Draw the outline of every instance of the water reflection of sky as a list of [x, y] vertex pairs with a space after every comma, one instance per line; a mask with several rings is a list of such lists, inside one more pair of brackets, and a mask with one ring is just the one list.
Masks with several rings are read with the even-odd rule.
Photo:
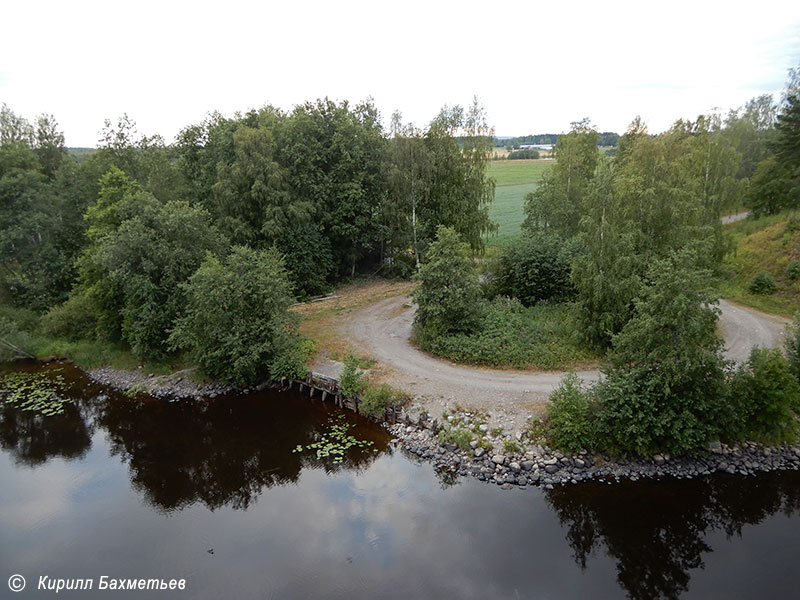
[[[230, 497], [230, 490], [194, 490], [195, 500], [167, 510], [151, 503], [161, 494], [141, 487], [166, 484], [147, 470], [157, 455], [151, 449], [125, 440], [129, 426], [117, 425], [117, 436], [97, 427], [89, 449], [79, 458], [53, 457], [36, 467], [19, 463], [10, 451], [0, 451], [0, 576], [20, 572], [31, 581], [44, 574], [54, 577], [142, 577], [187, 578], [191, 598], [580, 598], [679, 596], [705, 598], [786, 597], [800, 582], [795, 564], [800, 536], [800, 479], [794, 474], [742, 480], [719, 479], [717, 483], [675, 483], [658, 486], [584, 487], [549, 494], [537, 489], [507, 491], [469, 479], [445, 488], [428, 465], [419, 465], [399, 453], [385, 452], [356, 470], [344, 468], [328, 473], [311, 459], [297, 474], [255, 491], [246, 509], [204, 502], [204, 498]], [[259, 469], [274, 462], [256, 452], [241, 454], [240, 441], [227, 446], [219, 441], [240, 434], [251, 440], [249, 429], [216, 422], [218, 450], [264, 464], [242, 466], [242, 471], [260, 479]], [[209, 469], [209, 452], [198, 452], [203, 462], [186, 468]], [[205, 476], [195, 480], [211, 487], [226, 479]], [[618, 573], [634, 573], [639, 580], [620, 584]], [[168, 434], [187, 443], [187, 439], [172, 422]], [[576, 547], [586, 552], [586, 569], [576, 559]], [[102, 593], [68, 595], [64, 597], [102, 597]], [[157, 474], [174, 475], [153, 465]], [[305, 435], [306, 429], [296, 426], [296, 435]]]

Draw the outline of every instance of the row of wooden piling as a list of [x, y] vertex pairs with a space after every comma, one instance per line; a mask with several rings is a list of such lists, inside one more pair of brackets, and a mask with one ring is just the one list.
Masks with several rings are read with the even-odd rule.
[[360, 400], [357, 398], [347, 398], [341, 393], [339, 381], [337, 379], [313, 372], [309, 372], [305, 380], [293, 380], [281, 379], [281, 387], [284, 389], [292, 389], [295, 384], [299, 386], [300, 393], [304, 393], [307, 388], [309, 397], [314, 397], [318, 392], [321, 396], [321, 400], [324, 402], [331, 398], [336, 406], [354, 411], [359, 414], [359, 406]]

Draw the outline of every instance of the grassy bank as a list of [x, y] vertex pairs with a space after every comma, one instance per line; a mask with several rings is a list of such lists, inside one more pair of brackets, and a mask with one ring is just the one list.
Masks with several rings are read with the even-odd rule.
[[[791, 316], [800, 306], [800, 279], [791, 279], [787, 271], [790, 264], [800, 259], [800, 223], [795, 224], [789, 213], [756, 219], [748, 219], [726, 226], [726, 230], [731, 236], [736, 248], [725, 258], [718, 288], [722, 296], [751, 307], [767, 312]], [[766, 294], [753, 293], [750, 289], [751, 282], [758, 273], [767, 273], [774, 280], [776, 288], [774, 292]]]
[[[4, 339], [40, 360], [55, 358], [71, 360], [76, 366], [86, 370], [106, 366], [122, 369], [132, 370], [140, 367], [148, 373], [165, 374], [190, 366], [183, 357], [171, 357], [158, 361], [144, 361], [134, 356], [126, 346], [109, 340], [91, 339], [69, 339], [57, 338], [43, 334], [39, 327], [40, 316], [32, 311], [0, 304], [0, 338]], [[12, 357], [9, 352], [4, 358]]]

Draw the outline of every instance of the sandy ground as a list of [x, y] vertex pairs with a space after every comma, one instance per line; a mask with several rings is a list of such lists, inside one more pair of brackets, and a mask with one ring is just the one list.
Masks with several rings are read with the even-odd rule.
[[[543, 413], [548, 395], [559, 382], [564, 373], [559, 371], [505, 371], [457, 365], [431, 356], [412, 346], [409, 341], [415, 309], [405, 294], [384, 299], [352, 310], [338, 325], [340, 335], [359, 351], [376, 359], [377, 365], [372, 370], [372, 378], [387, 383], [411, 396], [416, 404], [436, 417], [457, 406], [465, 410], [478, 410], [490, 413], [490, 427], [501, 426], [508, 432], [519, 431], [530, 416]], [[726, 342], [726, 356], [738, 362], [745, 360], [753, 346], [772, 347], [780, 345], [787, 319], [745, 308], [723, 300], [721, 304], [720, 330]], [[314, 370], [336, 377], [340, 372], [341, 364], [321, 357], [313, 366]], [[585, 382], [596, 381], [600, 376], [599, 370], [577, 372]]]

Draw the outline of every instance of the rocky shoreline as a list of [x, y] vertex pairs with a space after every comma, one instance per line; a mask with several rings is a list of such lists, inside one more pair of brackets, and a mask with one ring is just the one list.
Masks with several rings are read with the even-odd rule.
[[[550, 489], [557, 485], [573, 484], [585, 481], [615, 482], [625, 479], [632, 481], [665, 477], [688, 479], [720, 473], [747, 475], [778, 470], [800, 470], [800, 445], [767, 446], [751, 442], [728, 446], [719, 442], [710, 443], [707, 455], [675, 458], [665, 454], [657, 454], [652, 457], [612, 458], [606, 455], [584, 451], [574, 454], [562, 453], [531, 442], [518, 435], [513, 440], [507, 435], [496, 434], [489, 445], [485, 442], [491, 436], [486, 425], [478, 425], [478, 418], [488, 416], [459, 413], [446, 417], [447, 426], [468, 424], [471, 416], [473, 429], [483, 436], [469, 442], [469, 447], [462, 448], [453, 443], [440, 443], [438, 435], [444, 425], [430, 415], [412, 407], [400, 412], [398, 423], [382, 423], [404, 449], [421, 460], [430, 462], [437, 471], [453, 475], [470, 476], [506, 489], [540, 486]], [[230, 394], [246, 394], [273, 387], [267, 383], [245, 389], [217, 382], [197, 383], [187, 377], [187, 370], [163, 376], [105, 367], [86, 371], [92, 382], [132, 395], [144, 393], [155, 398], [190, 399], [214, 398]], [[491, 447], [513, 441], [514, 451], [508, 452]]]
[[225, 394], [246, 393], [251, 391], [218, 382], [198, 383], [188, 378], [191, 369], [180, 371], [163, 376], [150, 374], [140, 370], [131, 371], [107, 367], [103, 367], [86, 371], [87, 375], [94, 383], [105, 386], [129, 395], [144, 394], [157, 398], [189, 399], [214, 398]]
[[508, 489], [540, 486], [552, 490], [554, 486], [590, 481], [611, 483], [626, 479], [632, 481], [670, 477], [688, 479], [720, 473], [747, 475], [779, 470], [800, 470], [800, 445], [765, 446], [754, 442], [745, 442], [731, 447], [716, 441], [709, 444], [708, 453], [700, 456], [675, 458], [665, 454], [657, 454], [652, 457], [612, 458], [606, 455], [582, 451], [576, 454], [558, 452], [538, 444], [525, 446], [521, 440], [515, 444], [521, 451], [506, 454], [498, 450], [486, 450], [473, 440], [467, 450], [453, 444], [440, 443], [437, 434], [441, 427], [437, 421], [424, 414], [414, 419], [405, 418], [406, 423], [385, 424], [388, 430], [397, 437], [403, 448], [420, 459], [430, 462], [437, 471], [454, 475], [469, 476]]

